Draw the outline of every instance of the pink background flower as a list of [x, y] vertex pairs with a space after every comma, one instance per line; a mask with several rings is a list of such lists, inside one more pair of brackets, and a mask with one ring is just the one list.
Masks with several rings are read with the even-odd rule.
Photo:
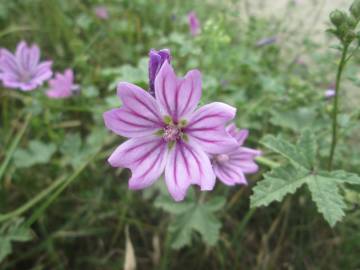
[[40, 62], [40, 50], [38, 46], [34, 44], [29, 47], [25, 41], [21, 41], [17, 46], [15, 54], [13, 54], [6, 49], [0, 49], [0, 79], [5, 87], [12, 88], [18, 88], [24, 91], [28, 91], [33, 90], [40, 86], [52, 76], [51, 65], [52, 67], [52, 61]]
[[64, 71], [64, 74], [58, 73], [56, 73], [55, 78], [50, 80], [49, 79], [49, 84], [50, 88], [49, 89], [46, 93], [49, 98], [59, 99], [60, 98], [65, 98], [70, 97], [73, 93], [79, 89], [79, 86], [74, 84], [74, 75], [72, 69], [68, 69]]

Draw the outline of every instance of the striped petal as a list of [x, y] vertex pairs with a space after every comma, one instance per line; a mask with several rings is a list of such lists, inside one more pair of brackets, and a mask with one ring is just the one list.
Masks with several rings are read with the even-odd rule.
[[125, 106], [125, 107], [118, 109], [113, 109], [104, 113], [103, 116], [106, 127], [110, 130], [119, 135], [130, 138], [141, 137], [148, 135], [153, 134], [161, 128], [161, 124], [145, 116], [140, 113], [141, 111], [137, 112], [133, 111]]
[[18, 77], [18, 72], [17, 65], [15, 57], [12, 53], [5, 49], [1, 49], [0, 52], [0, 69], [2, 72], [3, 73], [11, 74], [14, 76]]
[[216, 163], [213, 165], [213, 169], [215, 174], [218, 178], [221, 181], [225, 184], [231, 186], [238, 184], [242, 184], [246, 185], [247, 181], [244, 174], [241, 169], [233, 165], [227, 164], [222, 164]]
[[245, 174], [254, 173], [258, 171], [258, 166], [254, 160], [255, 157], [261, 155], [260, 151], [240, 146], [227, 154], [228, 159], [220, 161], [215, 158], [213, 162], [213, 168], [216, 175], [224, 184], [228, 185], [243, 184], [247, 184]]
[[214, 154], [225, 153], [233, 149], [238, 146], [237, 142], [225, 129], [225, 123], [234, 118], [236, 109], [223, 103], [216, 102], [204, 106], [197, 110], [191, 117], [187, 126], [184, 131], [190, 138], [202, 147], [207, 153]]
[[165, 180], [169, 191], [174, 200], [179, 201], [183, 200], [190, 185], [195, 184], [200, 186], [201, 190], [212, 190], [215, 184], [215, 176], [211, 167], [211, 164], [209, 159], [205, 152], [195, 145], [190, 145], [179, 140], [170, 151], [168, 161], [165, 170]]
[[245, 129], [243, 129], [239, 130], [233, 122], [232, 124], [228, 125], [226, 129], [228, 133], [238, 141], [239, 145], [242, 145], [245, 141], [247, 138], [249, 134], [249, 130]]
[[155, 80], [155, 93], [158, 100], [165, 113], [172, 117], [172, 119], [176, 122], [193, 112], [198, 104], [201, 97], [201, 73], [197, 70], [189, 71], [184, 78], [177, 78], [173, 69], [169, 63], [165, 60]]
[[132, 176], [129, 182], [129, 189], [143, 189], [153, 184], [160, 176], [163, 172], [165, 168], [168, 152], [168, 147], [161, 137], [154, 136], [146, 136], [148, 137], [134, 138], [129, 140], [119, 146], [112, 154], [107, 161], [114, 167], [120, 167], [131, 168]]
[[52, 61], [44, 61], [37, 66], [35, 70], [35, 74], [33, 76], [32, 82], [37, 84], [40, 85], [45, 81], [46, 81], [51, 78], [52, 74], [51, 65], [52, 67]]
[[115, 109], [105, 112], [103, 115], [106, 127], [119, 135], [131, 138], [136, 137], [140, 137], [155, 133], [155, 132], [163, 127], [163, 123], [161, 119], [161, 115], [155, 100], [151, 95], [140, 88], [134, 85], [127, 83], [120, 83], [118, 86], [118, 93], [124, 105], [121, 109]]

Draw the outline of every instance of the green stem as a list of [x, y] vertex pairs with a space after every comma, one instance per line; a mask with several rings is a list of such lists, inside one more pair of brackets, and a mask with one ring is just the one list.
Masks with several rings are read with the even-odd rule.
[[31, 208], [59, 186], [67, 179], [63, 177], [62, 177], [57, 180], [58, 181], [53, 182], [50, 186], [45, 189], [38, 194], [32, 199], [16, 209], [16, 210], [10, 212], [5, 214], [0, 214], [0, 223], [14, 217], [22, 215], [25, 212]]
[[280, 164], [271, 160], [267, 158], [262, 156], [259, 156], [255, 158], [256, 162], [260, 164], [268, 167], [273, 169], [274, 168], [278, 167], [279, 165], [280, 167]]
[[333, 161], [338, 137], [337, 123], [337, 119], [339, 108], [338, 110], [339, 98], [340, 84], [343, 71], [346, 64], [346, 58], [348, 51], [349, 45], [345, 44], [343, 48], [342, 53], [341, 59], [338, 68], [336, 78], [336, 83], [335, 94], [333, 103], [332, 120], [332, 138], [330, 151], [329, 156], [328, 169], [331, 170], [333, 165]]
[[56, 200], [56, 199], [79, 175], [95, 157], [98, 152], [96, 152], [96, 154], [91, 157], [82, 164], [71, 176], [61, 183], [59, 185], [60, 187], [53, 193], [50, 196], [46, 201], [39, 206], [31, 216], [25, 223], [24, 226], [26, 227], [30, 227], [42, 214], [50, 205], [50, 204]]
[[30, 113], [26, 116], [25, 121], [25, 122], [16, 136], [11, 144], [10, 148], [9, 149], [6, 154], [5, 158], [0, 167], [0, 183], [2, 178], [2, 177], [18, 145], [25, 132], [28, 125], [32, 116], [32, 113]]

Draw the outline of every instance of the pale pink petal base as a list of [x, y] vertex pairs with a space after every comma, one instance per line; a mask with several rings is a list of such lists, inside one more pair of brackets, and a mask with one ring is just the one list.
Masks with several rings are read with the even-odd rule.
[[130, 139], [118, 147], [109, 158], [108, 161], [113, 167], [121, 167], [130, 168], [132, 172], [132, 176], [129, 182], [129, 189], [142, 189], [151, 185], [157, 180], [164, 171], [168, 153], [168, 149], [166, 144], [164, 144], [162, 138], [155, 136], [148, 136], [146, 137], [136, 138]]
[[180, 142], [181, 143], [176, 143], [170, 151], [168, 161], [165, 170], [165, 179], [168, 189], [174, 200], [179, 201], [183, 200], [190, 185], [193, 184], [200, 186], [201, 190], [212, 190], [215, 184], [215, 180], [216, 178], [213, 172], [209, 158], [202, 150], [195, 146]]

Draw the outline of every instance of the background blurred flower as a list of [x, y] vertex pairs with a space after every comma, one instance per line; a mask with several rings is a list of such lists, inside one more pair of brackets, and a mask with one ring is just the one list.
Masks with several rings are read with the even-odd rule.
[[193, 36], [200, 34], [201, 30], [200, 26], [200, 22], [195, 12], [193, 11], [188, 13], [188, 22], [190, 31]]
[[237, 184], [247, 184], [245, 174], [254, 173], [258, 171], [258, 165], [254, 162], [254, 158], [261, 155], [261, 151], [256, 150], [245, 147], [242, 146], [249, 134], [247, 129], [238, 130], [234, 124], [230, 124], [227, 128], [227, 130], [231, 136], [232, 136], [236, 139], [238, 143], [238, 147], [236, 147], [227, 153], [218, 155], [214, 155], [212, 159], [213, 167], [215, 175], [225, 184], [231, 186]]
[[119, 135], [131, 138], [118, 147], [107, 160], [112, 166], [130, 168], [132, 172], [132, 176], [129, 182], [129, 189], [142, 189], [151, 185], [165, 172], [165, 181], [168, 189], [174, 200], [179, 201], [183, 200], [190, 185], [195, 184], [200, 186], [202, 190], [212, 190], [215, 184], [215, 176], [207, 153], [218, 154], [226, 152], [238, 144], [225, 130], [225, 123], [234, 118], [236, 109], [225, 104], [217, 102], [206, 105], [195, 111], [201, 97], [201, 73], [196, 70], [189, 71], [184, 78], [177, 78], [170, 64], [165, 60], [155, 80], [156, 99], [144, 90], [130, 83], [120, 83], [118, 87], [118, 94], [124, 104], [121, 108], [108, 111], [103, 114], [106, 127]]
[[160, 70], [161, 67], [164, 62], [167, 61], [170, 63], [171, 59], [170, 49], [164, 49], [157, 51], [153, 49], [151, 49], [149, 53], [149, 63], [148, 67], [149, 85], [149, 91], [151, 95], [155, 96], [155, 93], [154, 84], [156, 76]]
[[330, 98], [334, 97], [336, 92], [334, 89], [327, 89], [325, 92], [325, 97], [329, 99]]
[[103, 6], [96, 6], [94, 9], [96, 16], [101, 19], [106, 20], [109, 18], [109, 13], [107, 7]]
[[64, 71], [64, 74], [58, 73], [56, 73], [55, 78], [50, 80], [49, 79], [49, 84], [50, 88], [46, 93], [49, 98], [59, 99], [61, 98], [65, 98], [71, 96], [74, 92], [75, 91], [79, 90], [79, 86], [74, 84], [74, 75], [72, 69], [68, 69]]
[[326, 99], [330, 99], [335, 96], [336, 93], [335, 88], [335, 83], [331, 83], [325, 91], [324, 95]]
[[14, 88], [18, 88], [24, 91], [28, 91], [36, 89], [37, 87], [41, 85], [52, 76], [51, 66], [53, 61], [38, 62], [40, 61], [40, 50], [38, 46], [34, 44], [30, 47], [25, 41], [21, 41], [17, 46], [15, 54], [13, 54], [6, 49], [0, 49], [0, 77], [5, 87]]

